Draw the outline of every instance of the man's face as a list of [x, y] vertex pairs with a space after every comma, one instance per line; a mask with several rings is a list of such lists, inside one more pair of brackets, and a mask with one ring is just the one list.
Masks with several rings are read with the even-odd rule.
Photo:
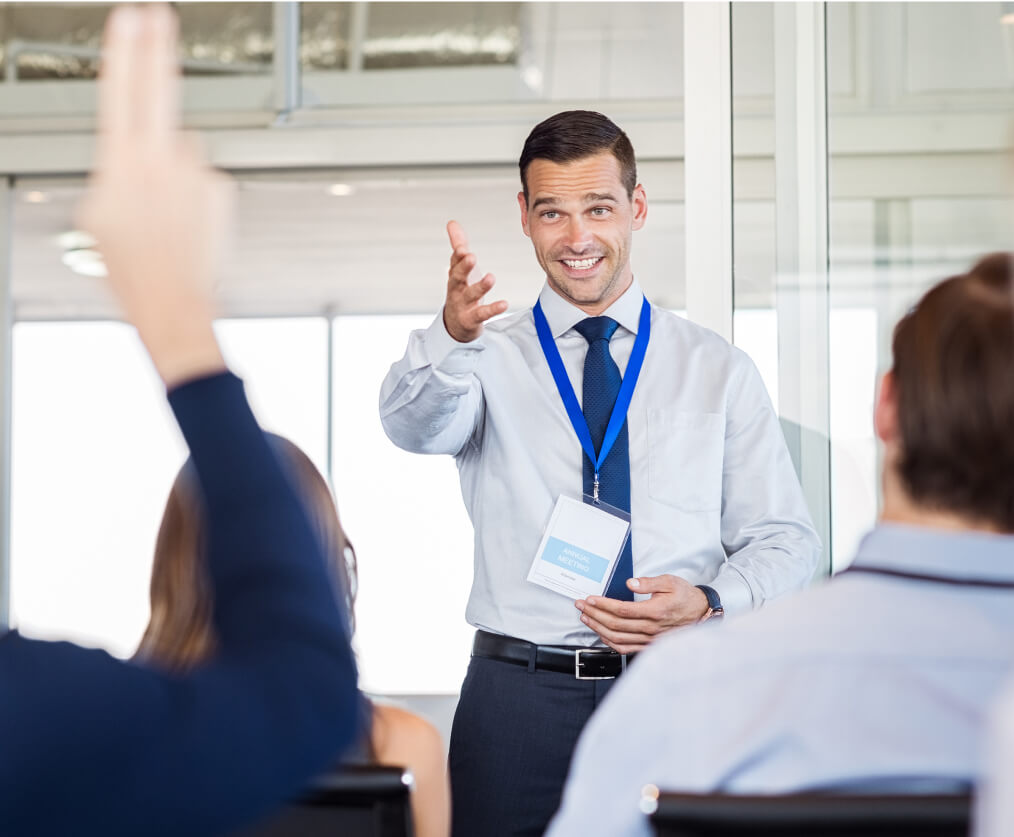
[[632, 277], [629, 261], [632, 231], [644, 226], [647, 212], [646, 194], [638, 184], [631, 199], [622, 183], [619, 161], [608, 150], [569, 163], [559, 164], [542, 159], [533, 160], [525, 173], [529, 195], [527, 203], [522, 192], [518, 196], [524, 233], [532, 239], [537, 258], [553, 290], [592, 316], [600, 314], [629, 287]]

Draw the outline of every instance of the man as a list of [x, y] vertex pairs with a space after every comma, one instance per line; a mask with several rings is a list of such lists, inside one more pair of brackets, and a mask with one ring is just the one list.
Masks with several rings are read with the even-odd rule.
[[33, 641], [11, 631], [0, 636], [0, 830], [6, 835], [208, 835], [229, 833], [298, 792], [312, 774], [333, 763], [356, 732], [360, 704], [345, 617], [336, 604], [318, 539], [246, 402], [241, 382], [226, 370], [212, 327], [211, 285], [220, 265], [217, 253], [228, 224], [229, 187], [180, 135], [175, 20], [166, 6], [124, 7], [112, 13], [104, 44], [100, 91], [98, 159], [81, 220], [97, 239], [109, 271], [109, 287], [136, 329], [165, 385], [200, 483], [207, 521], [206, 554], [214, 589], [213, 615], [220, 641], [214, 658], [188, 674], [169, 674], [66, 643]]
[[[546, 281], [536, 306], [484, 326], [507, 302], [482, 303], [495, 282], [491, 274], [469, 284], [476, 261], [457, 222], [448, 225], [452, 250], [445, 308], [428, 329], [412, 333], [406, 355], [393, 366], [381, 389], [381, 417], [393, 442], [413, 452], [454, 454], [475, 533], [475, 577], [466, 617], [478, 630], [453, 727], [450, 750], [455, 835], [541, 834], [555, 809], [577, 735], [631, 655], [666, 630], [724, 612], [740, 613], [807, 583], [820, 550], [779, 427], [760, 378], [746, 356], [712, 333], [647, 303], [629, 262], [632, 236], [647, 220], [647, 197], [637, 180], [633, 148], [623, 131], [601, 114], [573, 110], [551, 117], [532, 129], [520, 157], [522, 229], [531, 239]], [[571, 514], [617, 509], [584, 528], [609, 530], [629, 512], [632, 534], [626, 545], [589, 551], [596, 563], [618, 555], [615, 573], [603, 595], [569, 597], [526, 580], [542, 541], [558, 533], [550, 519], [563, 507]]]
[[895, 328], [892, 370], [883, 377], [874, 418], [876, 433], [884, 445], [883, 508], [877, 527], [865, 538], [851, 567], [829, 584], [715, 631], [704, 628], [661, 641], [646, 653], [592, 721], [578, 747], [561, 810], [549, 833], [554, 837], [590, 834], [649, 835], [648, 821], [638, 809], [643, 787], [693, 792], [776, 793], [812, 788], [872, 785], [876, 790], [915, 791], [974, 779], [978, 773], [983, 719], [1014, 660], [1014, 378], [1014, 317], [1009, 256], [999, 254], [934, 287]]

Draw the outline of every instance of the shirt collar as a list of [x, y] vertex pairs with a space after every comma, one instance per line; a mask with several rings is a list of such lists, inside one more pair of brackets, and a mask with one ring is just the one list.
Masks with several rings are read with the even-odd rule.
[[[554, 339], [558, 338], [588, 316], [584, 311], [567, 301], [551, 288], [547, 282], [540, 293], [539, 300]], [[636, 278], [633, 278], [629, 288], [603, 312], [603, 316], [608, 316], [617, 321], [619, 325], [636, 336], [638, 329], [643, 296], [643, 292]]]
[[853, 567], [873, 567], [918, 574], [927, 574], [955, 580], [978, 579], [1008, 582], [1014, 581], [1014, 535], [1005, 535], [982, 532], [955, 532], [923, 527], [880, 523], [861, 542]]

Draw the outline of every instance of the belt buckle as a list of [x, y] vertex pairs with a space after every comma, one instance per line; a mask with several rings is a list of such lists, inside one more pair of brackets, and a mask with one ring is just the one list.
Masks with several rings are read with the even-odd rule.
[[[587, 648], [589, 649], [578, 649], [574, 651], [575, 661], [575, 671], [574, 675], [576, 680], [596, 680], [615, 679], [618, 675], [616, 674], [608, 675], [585, 675], [581, 673], [581, 667], [587, 663], [582, 662], [581, 655], [598, 656], [610, 655], [616, 653], [606, 649]], [[626, 657], [620, 654], [621, 672], [626, 669]]]

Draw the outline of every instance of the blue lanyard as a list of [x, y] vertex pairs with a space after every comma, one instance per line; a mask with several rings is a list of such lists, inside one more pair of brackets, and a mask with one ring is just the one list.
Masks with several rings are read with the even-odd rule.
[[651, 308], [647, 299], [643, 298], [639, 322], [639, 329], [606, 430], [600, 450], [596, 456], [588, 426], [565, 368], [540, 302], [535, 305], [533, 312], [536, 329], [541, 347], [572, 425], [584, 451], [593, 465], [594, 471], [594, 499], [598, 500], [599, 472], [623, 426], [640, 372], [650, 337]]

